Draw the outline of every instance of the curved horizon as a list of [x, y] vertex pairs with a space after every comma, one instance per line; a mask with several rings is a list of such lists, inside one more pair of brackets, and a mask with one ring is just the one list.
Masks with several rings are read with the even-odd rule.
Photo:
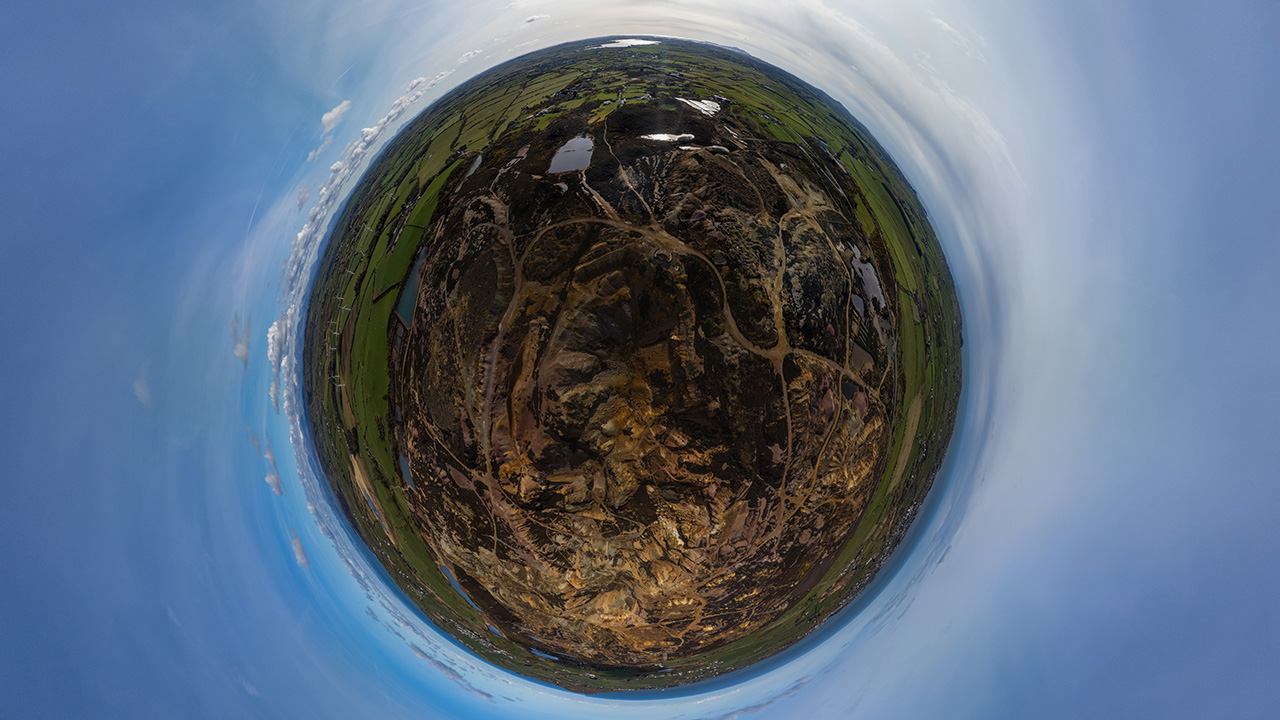
[[[5, 326], [14, 338], [4, 360], [7, 467], [0, 533], [10, 561], [0, 611], [6, 625], [0, 714], [19, 716], [215, 716], [635, 718], [886, 717], [1272, 716], [1279, 707], [1280, 535], [1269, 515], [1280, 500], [1276, 360], [1280, 355], [1277, 216], [1280, 54], [1268, 34], [1280, 15], [1269, 3], [1054, 2], [1016, 9], [977, 1], [627, 2], [537, 0], [418, 5], [396, 1], [370, 3], [185, 5], [16, 9], [0, 52], [4, 92]], [[859, 599], [788, 650], [740, 671], [674, 690], [583, 696], [491, 667], [425, 621], [329, 502], [301, 408], [299, 319], [321, 242], [367, 164], [402, 125], [467, 78], [537, 48], [595, 38], [687, 38], [742, 50], [828, 93], [871, 131], [915, 188], [947, 254], [964, 317], [963, 396], [946, 462], [905, 540]]]

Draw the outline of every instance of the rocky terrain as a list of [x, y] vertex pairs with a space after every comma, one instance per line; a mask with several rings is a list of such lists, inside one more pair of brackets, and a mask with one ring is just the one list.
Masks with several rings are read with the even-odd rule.
[[741, 54], [679, 40], [620, 46], [588, 41], [544, 50], [492, 69], [453, 91], [405, 128], [370, 167], [339, 218], [319, 269], [308, 315], [305, 375], [317, 453], [344, 513], [399, 587], [435, 624], [481, 656], [518, 672], [584, 692], [684, 684], [732, 670], [773, 654], [818, 627], [865, 588], [903, 537], [943, 459], [959, 392], [959, 315], [945, 262], [915, 194], [861, 126], [827, 98], [798, 80]]
[[[469, 594], [506, 633], [558, 654], [613, 665], [647, 663], [725, 643], [775, 618], [815, 583], [839, 552], [875, 488], [875, 472], [886, 452], [885, 409], [878, 387], [887, 366], [883, 325], [855, 307], [871, 305], [847, 259], [852, 253], [871, 254], [853, 219], [839, 211], [820, 169], [735, 133], [731, 124], [684, 123], [680, 114], [619, 112], [600, 131], [591, 169], [545, 175], [546, 164], [519, 134], [505, 142], [510, 159], [467, 180], [448, 213], [434, 225], [401, 381], [411, 462], [429, 540]], [[640, 139], [645, 134], [705, 134], [700, 146]]]

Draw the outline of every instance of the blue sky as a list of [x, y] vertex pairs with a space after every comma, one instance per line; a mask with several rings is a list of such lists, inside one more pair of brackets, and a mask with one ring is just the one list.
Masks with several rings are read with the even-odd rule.
[[[0, 234], [5, 428], [0, 543], [6, 557], [0, 596], [0, 715], [24, 717], [638, 717], [1274, 717], [1280, 710], [1280, 540], [1273, 509], [1280, 506], [1278, 229], [1280, 9], [1273, 3], [759, 1], [609, 2], [522, 0], [467, 3], [129, 3], [112, 7], [56, 2], [9, 9], [0, 32]], [[612, 34], [664, 34], [732, 44], [798, 74], [844, 102], [891, 151], [926, 202], [959, 282], [966, 323], [966, 400], [947, 465], [909, 543], [865, 598], [818, 636], [773, 662], [704, 687], [644, 698], [582, 698], [485, 668], [408, 611], [315, 491], [307, 444], [288, 408], [290, 365], [284, 361], [281, 411], [270, 402], [275, 363], [267, 333], [305, 289], [305, 261], [282, 281], [282, 265], [315, 250], [296, 238], [327, 188], [338, 203], [367, 156], [441, 92], [490, 65], [554, 42]]]

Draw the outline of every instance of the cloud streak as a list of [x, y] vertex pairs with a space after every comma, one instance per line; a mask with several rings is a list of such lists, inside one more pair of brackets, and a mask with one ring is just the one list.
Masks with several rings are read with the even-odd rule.
[[251, 428], [247, 428], [251, 445], [256, 453], [267, 462], [267, 471], [264, 479], [275, 495], [280, 496], [284, 495], [283, 483], [273, 450], [268, 439], [266, 442], [261, 442]]
[[233, 355], [242, 361], [243, 366], [246, 371], [248, 367], [249, 347], [249, 341], [251, 324], [251, 320], [246, 318], [242, 336], [239, 331], [239, 315], [233, 315], [232, 329]]

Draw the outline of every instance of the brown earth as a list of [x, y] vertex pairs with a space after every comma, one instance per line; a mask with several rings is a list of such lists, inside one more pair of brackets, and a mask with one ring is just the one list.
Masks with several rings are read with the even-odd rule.
[[[888, 447], [888, 408], [871, 381], [888, 368], [886, 323], [860, 316], [856, 306], [873, 307], [848, 261], [854, 250], [868, 258], [873, 251], [828, 179], [840, 173], [811, 156], [794, 155], [696, 118], [635, 118], [619, 111], [596, 141], [591, 166], [583, 171], [545, 175], [548, 159], [515, 138], [486, 151], [485, 169], [468, 178], [430, 227], [416, 310], [393, 399], [404, 411], [404, 438], [417, 486], [410, 499], [424, 539], [502, 634], [546, 652], [602, 665], [633, 666], [693, 654], [732, 641], [775, 619], [815, 585], [844, 546], [873, 493]], [[698, 150], [638, 139], [656, 125], [695, 133]], [[919, 419], [918, 401], [910, 408], [908, 438]]]

